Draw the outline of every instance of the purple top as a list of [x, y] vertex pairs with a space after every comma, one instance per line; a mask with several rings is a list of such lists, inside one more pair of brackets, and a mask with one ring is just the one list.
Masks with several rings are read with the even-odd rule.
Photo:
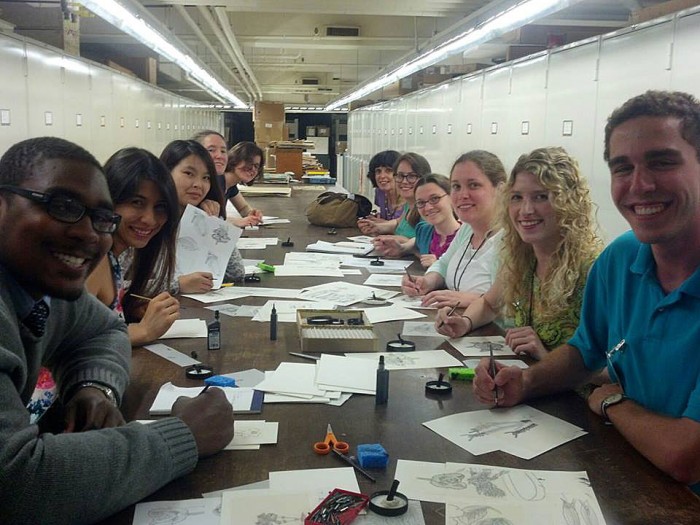
[[385, 192], [379, 188], [375, 188], [375, 194], [374, 203], [378, 206], [379, 210], [379, 217], [385, 220], [391, 220], [396, 219], [400, 217], [403, 210], [403, 206], [399, 206], [393, 210], [391, 209]]
[[430, 244], [430, 253], [434, 255], [438, 258], [448, 249], [454, 238], [457, 232], [456, 231], [446, 237], [444, 244], [440, 242], [440, 234], [436, 231], [434, 231]]

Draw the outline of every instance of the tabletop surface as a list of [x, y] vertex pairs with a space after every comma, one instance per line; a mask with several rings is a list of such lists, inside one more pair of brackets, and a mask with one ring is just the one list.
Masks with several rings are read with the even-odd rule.
[[[700, 500], [689, 489], [662, 473], [632, 448], [613, 427], [604, 425], [577, 394], [569, 393], [528, 401], [529, 405], [583, 428], [588, 434], [527, 461], [503, 452], [473, 455], [423, 426], [423, 422], [456, 413], [487, 408], [473, 400], [470, 382], [452, 381], [453, 391], [449, 397], [435, 398], [425, 393], [424, 384], [446, 370], [427, 369], [391, 371], [388, 404], [375, 407], [375, 396], [355, 395], [341, 407], [319, 404], [265, 404], [261, 414], [236, 415], [236, 419], [260, 419], [279, 422], [278, 443], [252, 451], [224, 451], [200, 461], [195, 471], [168, 484], [144, 501], [192, 499], [212, 491], [267, 480], [270, 471], [325, 468], [347, 466], [335, 457], [314, 454], [311, 443], [322, 439], [329, 422], [338, 438], [350, 443], [351, 451], [360, 443], [381, 443], [391, 456], [386, 470], [374, 470], [376, 485], [358, 475], [359, 488], [366, 494], [390, 487], [398, 459], [434, 462], [455, 462], [538, 470], [587, 471], [607, 524], [697, 524], [700, 516]], [[207, 352], [205, 339], [180, 339], [163, 341], [183, 353], [197, 352], [201, 361], [213, 366], [217, 374], [249, 369], [274, 370], [281, 361], [306, 362], [287, 353], [301, 350], [296, 323], [278, 323], [278, 340], [269, 341], [269, 323], [252, 322], [248, 317], [221, 316], [222, 350]], [[264, 250], [242, 250], [243, 257], [279, 264], [287, 251], [303, 251], [306, 245], [319, 239], [334, 242], [359, 234], [355, 229], [338, 229], [334, 235], [325, 228], [308, 225], [303, 209], [319, 193], [310, 189], [294, 190], [291, 197], [249, 197], [249, 203], [266, 214], [291, 219], [291, 223], [245, 232], [243, 236], [290, 238], [295, 244], [294, 248], [270, 247]], [[133, 351], [132, 377], [121, 407], [127, 420], [148, 419], [148, 411], [161, 385], [169, 381], [178, 386], [200, 386], [201, 382], [185, 378], [184, 369], [142, 348]], [[331, 277], [277, 277], [265, 273], [257, 287], [297, 288], [339, 280]], [[444, 504], [421, 502], [426, 525], [444, 525]], [[402, 329], [400, 320], [374, 325], [382, 349]], [[182, 318], [214, 318], [199, 302], [182, 298]], [[459, 358], [463, 357], [441, 338], [414, 337], [420, 349], [442, 348]], [[132, 524], [133, 505], [101, 523], [108, 525]], [[252, 297], [235, 300], [234, 304], [262, 305], [269, 299]], [[362, 276], [347, 276], [346, 281], [361, 283], [368, 277], [365, 271]], [[481, 331], [483, 335], [497, 333], [492, 326]], [[432, 320], [434, 311], [423, 310]]]

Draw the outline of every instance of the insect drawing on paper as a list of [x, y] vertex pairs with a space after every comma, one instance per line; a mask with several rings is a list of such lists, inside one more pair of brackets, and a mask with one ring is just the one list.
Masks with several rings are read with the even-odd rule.
[[489, 422], [482, 423], [471, 428], [467, 433], [461, 435], [468, 437], [470, 442], [474, 439], [484, 437], [493, 434], [509, 434], [516, 438], [521, 434], [525, 433], [539, 426], [530, 419], [522, 419], [524, 420], [511, 421]]
[[391, 353], [385, 355], [385, 363], [387, 366], [398, 367], [414, 366], [418, 360], [416, 357], [410, 356], [404, 353]]
[[264, 513], [258, 515], [256, 520], [255, 525], [283, 525], [289, 523], [303, 523], [304, 519], [304, 514], [298, 517], [290, 516], [281, 516], [275, 513]]
[[589, 502], [583, 499], [573, 498], [569, 501], [566, 497], [562, 496], [562, 516], [566, 525], [599, 525], [599, 520], [593, 508]]
[[237, 438], [244, 439], [249, 439], [258, 438], [262, 436], [262, 431], [260, 428], [252, 427], [244, 427], [242, 428], [237, 428], [235, 432]]
[[206, 214], [203, 211], [198, 213], [194, 213], [192, 217], [191, 222], [195, 230], [200, 236], [205, 237], [208, 231]]
[[199, 507], [196, 507], [184, 509], [176, 508], [156, 508], [148, 511], [148, 520], [149, 525], [173, 525], [187, 520], [193, 516], [198, 516], [204, 514], [205, 510], [203, 506]]
[[177, 239], [177, 250], [184, 250], [188, 251], [193, 252], [198, 250], [198, 244], [194, 238], [190, 237], [181, 237]]
[[502, 513], [496, 508], [484, 505], [476, 505], [460, 506], [453, 504], [447, 504], [447, 514], [449, 518], [446, 525], [513, 525], [512, 521], [502, 516]]
[[227, 243], [231, 241], [231, 238], [227, 229], [223, 225], [219, 225], [219, 226], [215, 228], [211, 234], [212, 239], [217, 243], [215, 244], [223, 243]]
[[429, 478], [416, 478], [428, 482], [435, 487], [453, 490], [464, 490], [472, 486], [480, 496], [502, 499], [510, 495], [524, 501], [540, 501], [546, 497], [546, 491], [544, 485], [544, 481], [531, 472], [526, 472], [503, 470], [488, 468], [469, 468], [446, 473], [436, 474]]
[[484, 342], [476, 342], [471, 345], [481, 353], [486, 354], [490, 354], [491, 350], [496, 354], [503, 352], [506, 346], [505, 343], [493, 342], [488, 341]]

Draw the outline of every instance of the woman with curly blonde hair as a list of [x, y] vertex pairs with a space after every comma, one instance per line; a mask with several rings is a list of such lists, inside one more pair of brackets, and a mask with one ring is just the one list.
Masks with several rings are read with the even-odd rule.
[[577, 327], [585, 283], [590, 267], [602, 248], [602, 243], [596, 233], [597, 226], [593, 214], [593, 207], [587, 183], [580, 173], [578, 164], [562, 147], [538, 148], [519, 158], [511, 173], [503, 195], [505, 201], [501, 211], [501, 224], [504, 230], [500, 270], [496, 281], [481, 299], [471, 304], [461, 317], [447, 317], [447, 311], [441, 311], [436, 322], [440, 327], [439, 332], [452, 337], [462, 336], [491, 321], [500, 313], [514, 320], [515, 327], [506, 331], [506, 343], [517, 353], [524, 353], [538, 359], [548, 351], [569, 339]]

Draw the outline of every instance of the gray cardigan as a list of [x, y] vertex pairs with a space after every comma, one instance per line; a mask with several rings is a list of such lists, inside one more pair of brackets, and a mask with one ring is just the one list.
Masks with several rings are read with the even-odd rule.
[[70, 302], [52, 297], [46, 333], [37, 339], [19, 322], [4, 270], [0, 266], [0, 515], [4, 524], [80, 524], [98, 521], [143, 498], [172, 480], [193, 470], [197, 461], [196, 443], [187, 426], [178, 418], [168, 418], [149, 425], [132, 423], [122, 427], [69, 434], [39, 434], [37, 426], [29, 424], [29, 414], [25, 407], [35, 387], [40, 366], [44, 365], [51, 369], [62, 397], [78, 383], [90, 380], [110, 385], [121, 398], [128, 382], [131, 349], [125, 325], [115, 314], [85, 291], [78, 300]]

